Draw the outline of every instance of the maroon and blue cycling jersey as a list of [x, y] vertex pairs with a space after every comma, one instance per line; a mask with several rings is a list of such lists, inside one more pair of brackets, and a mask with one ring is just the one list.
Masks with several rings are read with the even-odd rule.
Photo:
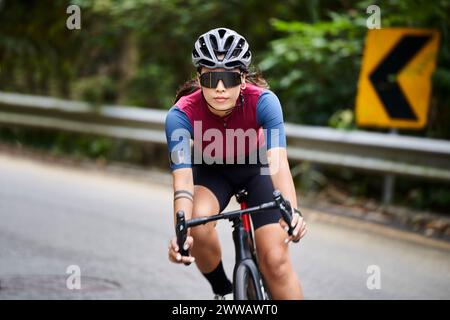
[[[266, 150], [275, 147], [286, 147], [286, 141], [282, 109], [278, 98], [273, 92], [248, 83], [238, 99], [237, 104], [230, 114], [225, 117], [220, 117], [210, 111], [200, 89], [179, 99], [167, 114], [165, 122], [165, 129], [171, 169], [187, 168], [192, 167], [193, 159], [190, 142], [192, 138], [194, 151], [202, 154], [210, 148], [212, 143], [220, 148], [214, 148], [213, 154], [214, 158], [224, 160], [220, 163], [228, 163], [228, 159], [235, 161], [241, 156], [247, 157], [262, 148]], [[237, 143], [230, 144], [230, 135], [245, 135], [247, 132], [249, 137], [253, 135], [255, 139], [246, 139], [244, 148], [239, 148]]]

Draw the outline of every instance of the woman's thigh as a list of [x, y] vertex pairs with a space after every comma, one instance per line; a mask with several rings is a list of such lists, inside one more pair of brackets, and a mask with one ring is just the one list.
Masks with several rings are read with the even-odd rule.
[[[248, 207], [257, 206], [263, 203], [273, 201], [273, 193], [274, 189], [272, 181], [269, 175], [261, 175], [258, 169], [258, 172], [254, 176], [250, 178], [246, 184], [246, 188], [248, 193], [247, 203]], [[279, 209], [273, 209], [262, 212], [260, 212], [251, 215], [251, 217], [254, 229], [256, 230], [263, 226], [270, 224], [278, 224], [281, 217]]]
[[[205, 166], [194, 166], [193, 169], [194, 191], [194, 202], [192, 216], [194, 218], [214, 215], [222, 211], [227, 205], [230, 199], [232, 193], [232, 189], [230, 185], [225, 182], [218, 171]], [[191, 234], [194, 238], [206, 240], [212, 240], [216, 238], [214, 227], [217, 225], [217, 220], [206, 224], [197, 226], [191, 229]]]
[[216, 214], [222, 211], [228, 204], [233, 193], [232, 186], [223, 178], [218, 170], [215, 170], [206, 166], [194, 166], [193, 169], [194, 191], [194, 209], [193, 216], [202, 216]]

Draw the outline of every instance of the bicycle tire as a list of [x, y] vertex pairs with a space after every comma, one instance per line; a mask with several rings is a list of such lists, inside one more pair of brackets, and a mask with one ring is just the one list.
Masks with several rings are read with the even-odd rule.
[[[258, 269], [259, 263], [257, 254], [256, 249], [256, 243], [254, 237], [254, 230], [252, 221], [250, 221], [251, 225], [251, 232], [248, 233], [249, 246], [252, 257], [253, 260]], [[261, 274], [259, 274], [260, 278], [261, 287], [262, 293], [264, 297], [262, 300], [272, 300], [272, 298], [264, 278]]]
[[265, 296], [262, 290], [261, 286], [262, 280], [257, 270], [255, 265], [252, 266], [248, 263], [242, 263], [236, 268], [234, 287], [234, 300], [265, 300]]

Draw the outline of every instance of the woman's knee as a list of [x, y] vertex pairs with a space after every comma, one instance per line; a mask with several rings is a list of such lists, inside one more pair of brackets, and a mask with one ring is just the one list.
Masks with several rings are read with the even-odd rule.
[[216, 232], [214, 223], [209, 223], [205, 225], [202, 225], [191, 228], [190, 235], [194, 238], [194, 242], [195, 240], [199, 241], [211, 239], [215, 238], [214, 236]]
[[[204, 186], [196, 185], [194, 188], [194, 202], [192, 214], [193, 218], [208, 216], [215, 214], [219, 209], [219, 203], [216, 197], [212, 191], [208, 188]], [[197, 227], [191, 228], [191, 235], [193, 233], [199, 235], [212, 232], [217, 222], [212, 222], [205, 225], [201, 225]]]
[[208, 188], [204, 186], [198, 185], [194, 185], [194, 200], [192, 216], [194, 217], [208, 216], [218, 212], [220, 206], [217, 198], [213, 192]]
[[260, 262], [262, 271], [266, 277], [280, 281], [289, 276], [290, 264], [287, 250], [283, 248], [279, 247], [274, 247], [261, 254]]

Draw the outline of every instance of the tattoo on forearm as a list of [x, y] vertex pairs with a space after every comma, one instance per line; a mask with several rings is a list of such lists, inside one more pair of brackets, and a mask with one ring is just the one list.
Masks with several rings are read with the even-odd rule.
[[177, 195], [182, 193], [187, 194], [192, 198], [193, 198], [193, 194], [190, 192], [186, 190], [177, 190], [176, 192], [175, 190], [174, 196], [178, 196]]
[[175, 201], [179, 199], [184, 198], [190, 200], [192, 203], [193, 201], [193, 199], [187, 196], [183, 195], [180, 195], [176, 197], [175, 196], [174, 201]]
[[179, 190], [174, 193], [174, 201], [179, 200], [177, 199], [184, 198], [190, 200], [192, 203], [193, 201], [193, 194], [190, 192], [186, 190]]

